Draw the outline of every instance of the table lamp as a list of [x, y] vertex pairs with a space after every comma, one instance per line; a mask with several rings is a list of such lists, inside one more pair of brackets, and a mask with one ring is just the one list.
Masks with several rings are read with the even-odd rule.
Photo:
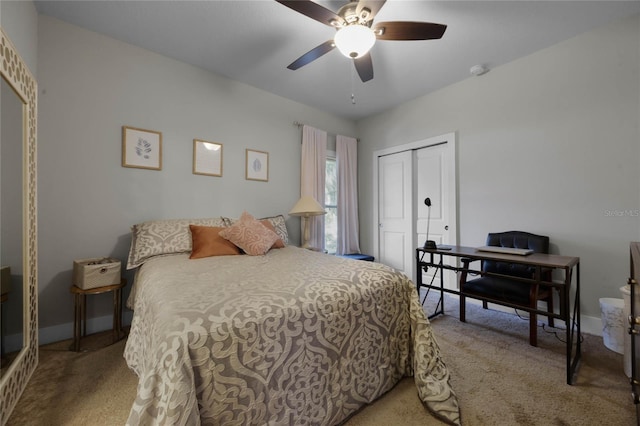
[[289, 215], [302, 217], [304, 222], [303, 243], [302, 248], [310, 249], [309, 240], [309, 218], [313, 216], [322, 215], [326, 213], [321, 205], [311, 196], [302, 196], [294, 206], [289, 213]]

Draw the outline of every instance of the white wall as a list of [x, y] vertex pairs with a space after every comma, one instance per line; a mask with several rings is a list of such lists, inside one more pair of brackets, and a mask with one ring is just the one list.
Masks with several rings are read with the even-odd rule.
[[[258, 216], [286, 214], [299, 197], [300, 147], [301, 131], [292, 124], [297, 120], [334, 133], [355, 135], [355, 123], [222, 77], [206, 71], [68, 24], [50, 17], [39, 16], [38, 57], [40, 97], [39, 102], [39, 242], [40, 324], [45, 331], [40, 340], [70, 337], [73, 307], [69, 292], [73, 259], [110, 255], [125, 261], [130, 243], [130, 225], [152, 219], [190, 217], [239, 216], [244, 209]], [[155, 130], [163, 133], [163, 164], [161, 172], [121, 167], [121, 129], [123, 125]], [[223, 178], [192, 175], [192, 141], [195, 137], [224, 144]], [[245, 148], [269, 152], [269, 183], [245, 180]], [[89, 297], [89, 317], [104, 318], [111, 313], [110, 295]], [[286, 222], [294, 243], [299, 240], [299, 219], [291, 218]]]
[[11, 40], [13, 44], [34, 77], [37, 77], [37, 27], [38, 15], [34, 3], [29, 0], [22, 0], [20, 1], [0, 1], [0, 25]]
[[589, 32], [493, 70], [481, 77], [475, 77], [406, 103], [389, 111], [358, 122], [359, 156], [361, 247], [366, 251], [373, 251], [372, 171], [373, 151], [455, 131], [458, 139], [459, 229], [460, 244], [470, 246], [482, 245], [488, 232], [523, 230], [550, 236], [554, 253], [581, 257], [581, 305], [583, 314], [600, 318], [598, 299], [602, 297], [621, 297], [619, 288], [625, 284], [629, 273], [629, 242], [640, 238], [640, 130], [640, 17], [636, 17]]

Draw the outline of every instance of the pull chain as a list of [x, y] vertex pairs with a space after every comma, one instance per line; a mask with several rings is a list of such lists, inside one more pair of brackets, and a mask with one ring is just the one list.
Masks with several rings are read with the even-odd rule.
[[354, 105], [356, 105], [355, 91], [355, 66], [351, 66], [351, 103]]

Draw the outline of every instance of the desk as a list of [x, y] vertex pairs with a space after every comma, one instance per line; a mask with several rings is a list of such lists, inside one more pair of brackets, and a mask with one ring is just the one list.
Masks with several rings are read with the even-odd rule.
[[[541, 269], [563, 270], [565, 279], [561, 282], [548, 282], [533, 279], [527, 281], [536, 282], [541, 286], [553, 287], [558, 290], [560, 301], [559, 314], [550, 314], [544, 311], [480, 297], [475, 295], [464, 295], [468, 297], [494, 303], [560, 319], [566, 323], [566, 360], [567, 384], [572, 384], [581, 356], [580, 327], [580, 259], [576, 257], [562, 256], [549, 254], [533, 253], [525, 256], [477, 251], [474, 247], [440, 245], [437, 249], [416, 248], [416, 277], [418, 294], [422, 287], [429, 289], [434, 288], [440, 291], [440, 297], [434, 313], [429, 318], [445, 313], [444, 306], [444, 292], [460, 295], [459, 290], [453, 290], [444, 288], [443, 270], [463, 271], [461, 267], [444, 264], [444, 257], [457, 258], [469, 258], [472, 262], [487, 260], [521, 264], [530, 266], [536, 269], [535, 277], [542, 277]], [[440, 269], [440, 285], [433, 285], [433, 278], [430, 284], [422, 283], [422, 269], [432, 267]], [[573, 316], [571, 312], [571, 284], [575, 275], [575, 293], [573, 305]], [[467, 272], [480, 273], [480, 270], [473, 270], [469, 268]], [[574, 352], [574, 338], [575, 340], [575, 355]]]
[[113, 292], [113, 328], [112, 343], [118, 342], [122, 335], [122, 295], [121, 291], [127, 282], [125, 278], [122, 278], [120, 283], [106, 286], [89, 289], [82, 289], [74, 285], [71, 286], [70, 291], [74, 296], [74, 338], [72, 348], [75, 352], [80, 352], [80, 341], [82, 336], [86, 336], [86, 296], [91, 295], [100, 294], [108, 292]]

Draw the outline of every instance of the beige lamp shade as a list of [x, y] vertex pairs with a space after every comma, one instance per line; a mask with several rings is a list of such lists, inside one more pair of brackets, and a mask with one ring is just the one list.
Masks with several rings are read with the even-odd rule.
[[322, 215], [326, 213], [322, 206], [311, 196], [302, 196], [289, 213], [289, 215], [303, 217], [304, 224], [303, 241], [302, 247], [304, 248], [311, 249], [309, 242], [309, 217], [313, 216]]
[[307, 217], [325, 214], [326, 213], [322, 206], [311, 196], [302, 196], [294, 206], [289, 213], [289, 215]]

